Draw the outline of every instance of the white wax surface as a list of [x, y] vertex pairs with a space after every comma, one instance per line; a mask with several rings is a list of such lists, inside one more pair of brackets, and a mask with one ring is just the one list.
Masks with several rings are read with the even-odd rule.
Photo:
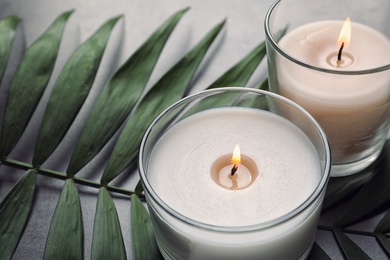
[[[163, 201], [173, 209], [183, 215], [194, 220], [209, 224], [221, 226], [243, 226], [257, 224], [277, 218], [291, 211], [303, 203], [312, 194], [319, 182], [321, 175], [318, 155], [313, 145], [302, 131], [288, 121], [269, 112], [246, 108], [218, 108], [199, 113], [184, 120], [174, 126], [165, 133], [156, 145], [152, 153], [147, 170], [147, 176], [154, 190]], [[214, 161], [221, 156], [230, 153], [237, 142], [241, 145], [241, 153], [253, 159], [259, 171], [259, 177], [248, 188], [233, 191], [220, 187], [211, 179], [210, 168]]]
[[[325, 131], [331, 146], [333, 164], [353, 163], [371, 155], [370, 147], [378, 146], [377, 142], [384, 139], [380, 136], [386, 131], [386, 123], [389, 119], [390, 75], [390, 70], [368, 74], [352, 75], [344, 75], [321, 72], [303, 66], [293, 62], [281, 56], [277, 56], [276, 64], [277, 78], [277, 92], [299, 104], [315, 117]], [[337, 51], [337, 41], [343, 21], [324, 21], [304, 25], [289, 32], [279, 42], [280, 47], [291, 56], [300, 61], [313, 66], [340, 71], [353, 71], [376, 68], [390, 63], [390, 41], [387, 37], [371, 28], [357, 23], [352, 23], [351, 28], [352, 32], [350, 45], [344, 48], [344, 53], [348, 53], [354, 57], [354, 61], [350, 66], [343, 68], [336, 68], [327, 63], [327, 56], [333, 52]]]
[[[354, 60], [351, 65], [343, 68], [338, 68], [327, 63], [327, 56], [338, 51], [337, 41], [343, 21], [324, 21], [304, 25], [286, 34], [279, 43], [280, 47], [291, 56], [300, 61], [310, 65], [327, 69], [343, 71], [356, 71], [376, 68], [390, 64], [390, 41], [388, 37], [369, 27], [356, 23], [351, 23], [352, 31], [350, 44], [344, 48], [343, 53], [353, 56]], [[383, 72], [363, 75], [349, 76], [326, 73], [321, 74], [315, 71], [290, 62], [282, 58], [277, 63], [278, 78], [283, 88], [281, 92], [285, 90], [298, 98], [313, 100], [321, 104], [327, 104], [333, 107], [358, 107], [387, 102], [390, 92], [390, 70]]]
[[298, 60], [317, 67], [321, 67], [326, 69], [353, 70], [363, 70], [375, 68], [390, 64], [390, 56], [386, 55], [390, 50], [390, 40], [383, 34], [365, 25], [351, 22], [351, 36], [350, 43], [345, 45], [343, 52], [344, 54], [349, 53], [354, 57], [354, 61], [350, 66], [346, 67], [337, 68], [327, 62], [327, 56], [332, 53], [338, 53], [340, 47], [337, 43], [341, 28], [344, 21], [322, 21], [304, 25], [290, 32], [283, 37], [279, 43], [282, 49]]

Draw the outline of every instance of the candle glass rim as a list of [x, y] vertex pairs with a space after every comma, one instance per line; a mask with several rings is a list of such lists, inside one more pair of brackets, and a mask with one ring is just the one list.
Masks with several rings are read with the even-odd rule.
[[299, 65], [307, 68], [325, 73], [333, 74], [346, 75], [360, 75], [377, 73], [385, 71], [390, 69], [390, 63], [385, 65], [369, 69], [361, 70], [340, 70], [328, 69], [312, 65], [301, 61], [295, 58], [283, 50], [276, 41], [271, 32], [270, 25], [270, 20], [274, 10], [282, 0], [278, 0], [274, 3], [273, 3], [266, 13], [264, 26], [265, 30], [265, 34], [269, 44], [271, 44], [274, 50], [275, 50], [284, 57], [293, 62]]
[[[269, 228], [282, 224], [298, 215], [315, 202], [321, 195], [326, 187], [330, 175], [331, 163], [330, 147], [324, 131], [313, 117], [303, 108], [294, 102], [282, 96], [268, 91], [250, 88], [236, 87], [221, 87], [217, 88], [201, 91], [186, 97], [176, 102], [167, 108], [156, 117], [149, 126], [142, 139], [139, 152], [138, 165], [140, 178], [145, 190], [152, 198], [165, 212], [184, 223], [204, 229], [230, 233], [252, 232]], [[325, 150], [325, 168], [321, 171], [322, 175], [321, 178], [314, 190], [307, 199], [294, 209], [287, 213], [275, 219], [252, 225], [240, 226], [221, 226], [205, 223], [188, 218], [170, 207], [162, 200], [154, 190], [152, 186], [149, 182], [143, 164], [144, 157], [143, 155], [146, 142], [154, 126], [168, 113], [184, 103], [195, 99], [201, 97], [213, 95], [228, 91], [236, 91], [245, 93], [252, 92], [273, 98], [283, 102], [295, 108], [311, 122], [317, 131]]]

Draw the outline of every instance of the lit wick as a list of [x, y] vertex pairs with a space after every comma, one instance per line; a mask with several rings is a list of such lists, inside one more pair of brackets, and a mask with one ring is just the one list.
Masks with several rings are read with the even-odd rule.
[[236, 164], [234, 164], [231, 170], [230, 176], [233, 176], [236, 172], [238, 169], [238, 165]]
[[348, 46], [351, 36], [351, 24], [349, 16], [345, 21], [341, 29], [338, 40], [338, 44], [341, 44], [337, 57], [337, 64], [341, 64], [342, 62], [341, 57], [342, 59], [342, 54], [343, 48]]
[[[258, 171], [256, 165], [252, 159], [244, 155], [241, 156], [240, 151], [238, 143], [234, 149], [233, 155], [229, 154], [224, 155], [218, 158], [212, 165], [210, 171], [211, 177], [215, 183], [224, 188], [230, 190], [238, 190], [246, 188], [250, 185], [257, 179], [258, 175]], [[240, 168], [238, 172], [238, 167]]]
[[231, 172], [228, 177], [232, 182], [232, 186], [229, 188], [232, 190], [234, 190], [238, 188], [238, 186], [237, 177], [239, 176], [235, 175], [235, 174], [238, 169], [238, 164], [234, 164], [231, 170]]
[[341, 46], [338, 53], [337, 59], [337, 63], [340, 64], [341, 61], [342, 51], [344, 47], [344, 42], [342, 42]]
[[239, 144], [236, 144], [231, 160], [232, 164], [233, 162], [233, 168], [232, 166], [231, 172], [229, 176], [231, 178], [232, 178], [238, 169], [238, 166], [241, 162], [241, 157]]

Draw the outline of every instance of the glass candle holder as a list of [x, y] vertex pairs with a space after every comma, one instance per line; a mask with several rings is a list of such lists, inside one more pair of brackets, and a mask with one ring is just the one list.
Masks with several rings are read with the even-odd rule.
[[[266, 16], [265, 26], [270, 90], [295, 101], [313, 115], [327, 134], [332, 153], [332, 169], [331, 176], [343, 176], [359, 172], [375, 161], [384, 145], [390, 124], [390, 57], [388, 53], [390, 49], [390, 29], [389, 25], [390, 9], [390, 2], [386, 0], [371, 1], [357, 4], [354, 0], [341, 1], [331, 0], [312, 1], [308, 0], [279, 0], [271, 7]], [[350, 25], [346, 24], [343, 30], [344, 20], [350, 16]]]
[[140, 147], [139, 160], [139, 170], [158, 246], [165, 259], [305, 259], [309, 253], [315, 238], [316, 229], [326, 188], [330, 173], [330, 150], [324, 132], [310, 114], [293, 102], [274, 93], [254, 89], [229, 87], [204, 91], [183, 99], [169, 107], [154, 120], [145, 133]]

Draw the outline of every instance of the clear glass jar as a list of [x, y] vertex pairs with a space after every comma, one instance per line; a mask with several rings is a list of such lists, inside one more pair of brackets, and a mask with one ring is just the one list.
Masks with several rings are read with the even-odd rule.
[[[361, 3], [351, 0], [342, 1], [332, 0], [279, 0], [271, 7], [266, 16], [265, 25], [270, 90], [289, 98], [303, 107], [317, 120], [327, 135], [332, 151], [332, 169], [331, 176], [344, 176], [358, 172], [370, 165], [379, 155], [386, 140], [390, 125], [390, 57], [387, 53], [390, 49], [390, 29], [388, 25], [388, 18], [390, 14], [390, 1], [380, 0]], [[352, 22], [350, 43], [342, 48], [338, 40], [343, 22], [349, 16]]]
[[[146, 132], [141, 144], [139, 158], [139, 170], [158, 245], [165, 259], [305, 259], [308, 255], [315, 238], [316, 229], [330, 172], [330, 152], [326, 136], [316, 121], [301, 107], [288, 99], [270, 92], [253, 89], [229, 87], [204, 91], [183, 99], [169, 107], [154, 120]], [[184, 140], [168, 140], [163, 138], [181, 138], [179, 134], [171, 134], [184, 122], [189, 122], [203, 113], [221, 110], [227, 111], [220, 119], [229, 121], [231, 110], [259, 112], [270, 114], [285, 121], [302, 134], [315, 153], [315, 165], [317, 170], [309, 173], [316, 176], [308, 194], [292, 208], [272, 219], [246, 225], [245, 222], [238, 225], [223, 225], [200, 220], [171, 204], [161, 190], [161, 183], [175, 182], [178, 175], [182, 178], [180, 172], [176, 175], [172, 174], [180, 163], [186, 163], [193, 160], [187, 158], [185, 153], [178, 152], [173, 159], [172, 168], [165, 159], [156, 155], [160, 143], [165, 139], [166, 149], [163, 154], [184, 148], [191, 149], [191, 143]], [[214, 195], [225, 192], [215, 187], [216, 192], [203, 199], [199, 196], [184, 206], [195, 211], [212, 200]], [[169, 189], [168, 192], [178, 193], [178, 196], [171, 196], [174, 200], [193, 196], [186, 194], [189, 189], [178, 186], [174, 189]], [[256, 145], [261, 139], [278, 140], [277, 135], [272, 137], [262, 136], [259, 131], [258, 137], [251, 135], [252, 144]], [[260, 181], [266, 181], [267, 173], [263, 166], [259, 166]], [[252, 192], [247, 188], [236, 191], [225, 191], [228, 196], [241, 195], [237, 192]], [[256, 203], [264, 193], [252, 193], [248, 198]], [[212, 177], [203, 184], [200, 178], [194, 185], [211, 187]], [[205, 136], [215, 134], [211, 130], [220, 126], [199, 127], [199, 129], [210, 130]], [[294, 161], [283, 168], [282, 173], [289, 174], [291, 164], [297, 163]], [[247, 209], [239, 205], [235, 212], [242, 214]], [[202, 165], [194, 171], [198, 174], [209, 174], [203, 172]], [[161, 160], [159, 167], [152, 167], [156, 160]], [[306, 179], [298, 179], [304, 185], [309, 186]], [[208, 216], [206, 211], [204, 218], [214, 218], [213, 212]], [[199, 134], [187, 130], [188, 136]], [[235, 127], [227, 135], [235, 135]], [[201, 120], [194, 120], [195, 124], [202, 124]], [[243, 132], [251, 126], [243, 125]], [[294, 147], [293, 152], [298, 151], [300, 147]], [[302, 164], [309, 163], [302, 158]], [[283, 146], [280, 150], [288, 150]], [[201, 158], [203, 163], [208, 160]], [[285, 147], [290, 145], [285, 141]], [[202, 149], [199, 144], [196, 149]], [[228, 124], [223, 126], [230, 129]], [[263, 119], [259, 118], [258, 124]], [[294, 199], [294, 194], [289, 196]], [[216, 135], [213, 139], [219, 139]], [[228, 140], [229, 136], [223, 137]], [[281, 180], [280, 185], [284, 185]]]

